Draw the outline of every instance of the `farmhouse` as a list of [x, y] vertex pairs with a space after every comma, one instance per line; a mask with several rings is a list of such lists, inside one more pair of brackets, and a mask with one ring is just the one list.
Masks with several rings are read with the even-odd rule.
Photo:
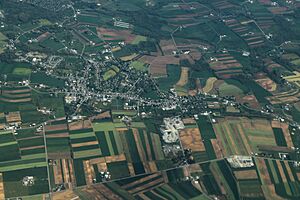
[[27, 177], [23, 177], [22, 184], [25, 186], [30, 186], [34, 185], [34, 177], [32, 176], [25, 176]]
[[231, 167], [236, 168], [244, 168], [253, 167], [254, 165], [252, 158], [249, 156], [243, 156], [233, 155], [235, 156], [230, 156], [227, 160], [231, 166]]

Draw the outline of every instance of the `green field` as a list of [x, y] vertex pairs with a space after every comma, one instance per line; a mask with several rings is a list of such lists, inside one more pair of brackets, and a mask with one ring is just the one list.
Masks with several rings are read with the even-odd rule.
[[[20, 159], [20, 153], [18, 144], [16, 140], [11, 131], [1, 131], [0, 134], [0, 162], [13, 160]], [[0, 165], [1, 167], [1, 163]]]
[[252, 196], [261, 197], [263, 196], [260, 183], [259, 180], [243, 180], [238, 182], [239, 192], [243, 197], [248, 196]]
[[[5, 198], [11, 197], [15, 197], [31, 195], [39, 194], [44, 193], [48, 193], [49, 191], [48, 183], [47, 178], [47, 171], [46, 167], [35, 167], [37, 168], [18, 170], [16, 171], [4, 172], [3, 175]], [[22, 178], [26, 176], [33, 176], [35, 181], [33, 186], [23, 186], [22, 183]]]
[[140, 43], [140, 42], [147, 41], [147, 37], [139, 35], [137, 36], [136, 37], [131, 43], [131, 44], [136, 45]]
[[115, 126], [114, 127], [114, 123], [110, 122], [102, 122], [100, 123], [95, 123], [91, 124], [93, 125], [93, 128], [95, 132], [100, 131], [105, 131], [114, 130]]
[[115, 162], [109, 163], [107, 164], [108, 170], [112, 176], [112, 179], [122, 178], [126, 177], [130, 175], [129, 172], [128, 168], [127, 163], [126, 161], [118, 161], [120, 162]]
[[113, 70], [108, 70], [108, 71], [104, 73], [103, 78], [105, 80], [107, 80], [114, 77], [115, 75], [116, 77], [116, 72]]
[[139, 71], [143, 71], [143, 72], [147, 71], [147, 68], [144, 63], [143, 63], [139, 61], [134, 61], [130, 64], [130, 68], [131, 67]]
[[177, 83], [180, 78], [181, 70], [181, 68], [177, 65], [167, 65], [167, 77], [165, 78], [158, 78], [157, 81], [158, 85], [161, 90], [168, 91]]
[[13, 72], [13, 74], [23, 76], [27, 76], [31, 74], [31, 69], [25, 68], [15, 68]]
[[280, 146], [287, 146], [286, 140], [285, 139], [284, 134], [281, 128], [273, 128], [274, 135], [276, 142], [277, 145]]
[[7, 45], [6, 39], [7, 41], [7, 37], [3, 34], [0, 32], [0, 54], [4, 52], [5, 48], [6, 43]]
[[229, 84], [225, 82], [224, 83], [220, 85], [219, 90], [221, 96], [235, 96], [242, 95], [243, 93], [243, 91], [238, 87], [232, 84]]
[[241, 81], [241, 83], [248, 87], [254, 94], [257, 99], [259, 103], [264, 104], [268, 103], [268, 100], [266, 100], [266, 97], [271, 96], [272, 96], [272, 94], [263, 88], [254, 81], [252, 80], [245, 80]]
[[205, 116], [199, 116], [199, 119], [197, 120], [197, 124], [199, 128], [201, 135], [202, 139], [203, 138], [206, 151], [207, 155], [209, 159], [215, 159], [216, 157], [213, 147], [210, 141], [210, 139], [216, 139], [216, 136], [212, 125], [210, 121], [209, 123], [209, 118]]
[[83, 164], [83, 160], [79, 159], [74, 159], [74, 169], [76, 180], [77, 186], [81, 186], [86, 185], [85, 174]]
[[65, 86], [65, 82], [62, 80], [49, 76], [46, 74], [42, 72], [38, 72], [36, 73], [32, 73], [30, 78], [31, 82], [41, 84], [47, 85], [53, 87], [63, 88]]
[[74, 158], [77, 159], [87, 158], [92, 157], [99, 156], [101, 155], [101, 151], [98, 149], [92, 149], [90, 150], [85, 150], [73, 152]]
[[65, 153], [69, 154], [70, 151], [69, 138], [65, 137], [66, 138], [62, 138], [56, 137], [58, 138], [47, 138], [47, 149], [48, 153], [55, 153], [59, 154], [61, 153]]
[[138, 113], [137, 112], [136, 110], [112, 110], [112, 115], [123, 115], [130, 116], [134, 116]]
[[112, 155], [113, 151], [112, 149], [112, 145], [110, 141], [107, 141], [106, 133], [102, 131], [98, 132], [96, 132], [96, 135], [98, 139], [100, 147], [102, 154], [102, 156], [108, 156]]

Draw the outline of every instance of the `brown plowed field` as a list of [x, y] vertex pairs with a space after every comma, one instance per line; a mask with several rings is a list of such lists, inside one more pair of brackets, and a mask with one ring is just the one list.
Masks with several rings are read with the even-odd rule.
[[188, 128], [184, 129], [179, 132], [180, 140], [182, 144], [183, 148], [188, 149], [190, 149], [195, 152], [198, 151], [205, 151], [204, 142], [203, 144], [199, 129], [197, 128]]

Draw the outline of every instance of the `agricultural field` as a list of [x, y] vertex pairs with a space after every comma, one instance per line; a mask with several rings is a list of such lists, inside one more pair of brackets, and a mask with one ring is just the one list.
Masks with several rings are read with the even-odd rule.
[[291, 65], [298, 66], [299, 66], [300, 62], [300, 58], [297, 54], [293, 53], [289, 53], [291, 54], [284, 54], [282, 57], [283, 59], [288, 61]]
[[214, 89], [214, 85], [215, 83], [218, 79], [215, 77], [210, 77], [206, 80], [205, 85], [202, 89], [202, 90], [204, 93], [208, 93], [212, 91]]
[[61, 119], [50, 121], [49, 125], [44, 126], [44, 129], [47, 147], [48, 156], [50, 159], [65, 158], [70, 158], [70, 150], [69, 141], [70, 139], [68, 127], [65, 119], [61, 117]]
[[[125, 179], [123, 180], [105, 184], [109, 188], [117, 194], [122, 196], [124, 198], [129, 199], [133, 197], [138, 198], [144, 198], [146, 197], [154, 199], [168, 198], [183, 199], [190, 199], [198, 197], [198, 198], [202, 196], [201, 192], [198, 187], [189, 181], [184, 181], [183, 176], [185, 169], [180, 169], [176, 170], [172, 170], [165, 172], [151, 174], [147, 175], [143, 175], [138, 177]], [[179, 179], [174, 179], [176, 177]]]
[[295, 71], [294, 70], [293, 75], [287, 76], [284, 77], [284, 78], [287, 82], [292, 83], [298, 86], [299, 86], [300, 76], [299, 72]]
[[253, 199], [300, 199], [300, 166], [299, 161], [300, 131], [300, 19], [299, 14], [300, 4], [299, 0], [265, 0], [249, 1], [227, 0], [194, 1], [174, 0], [116, 0], [112, 1], [96, 0], [71, 1], [67, 0], [23, 0], [19, 1], [1, 1], [0, 8], [0, 199], [33, 199], [40, 200], [89, 199], [162, 200]]
[[156, 57], [144, 56], [139, 59], [139, 61], [140, 61], [147, 64], [150, 64], [149, 69], [150, 67], [150, 74], [154, 77], [158, 78], [163, 77], [167, 77], [171, 76], [168, 71], [169, 66], [175, 66], [179, 65], [179, 60], [178, 58], [174, 58], [174, 56], [158, 56]]
[[214, 71], [217, 76], [223, 79], [227, 79], [233, 77], [231, 76], [236, 76], [242, 73], [243, 73], [243, 67], [239, 61], [229, 54], [219, 54], [212, 57], [211, 56], [210, 61], [208, 61], [210, 68]]
[[186, 96], [187, 94], [186, 89], [187, 91], [186, 87], [188, 83], [189, 77], [189, 68], [185, 67], [181, 67], [181, 71], [180, 78], [176, 84], [175, 85], [175, 89], [178, 95], [181, 96]]
[[[49, 191], [47, 176], [47, 171], [46, 167], [34, 167], [36, 168], [25, 169], [6, 172], [2, 173], [2, 179], [4, 187], [4, 193], [6, 198], [24, 196], [39, 194], [44, 193], [48, 193]], [[26, 186], [22, 185], [22, 179], [26, 176], [30, 176], [34, 177], [34, 185], [30, 186]]]
[[160, 88], [160, 89], [164, 90], [168, 90], [172, 88], [177, 83], [180, 78], [180, 67], [176, 65], [167, 65], [166, 71], [167, 75], [167, 78], [158, 78], [158, 84]]
[[[219, 119], [217, 124], [214, 124], [214, 128], [219, 144], [221, 144], [221, 148], [224, 156], [235, 155], [251, 155], [256, 153], [260, 153], [291, 152], [291, 149], [284, 147], [286, 148], [279, 149], [276, 145], [282, 146], [281, 144], [287, 141], [284, 140], [289, 141], [289, 146], [292, 146], [291, 140], [287, 129], [281, 129], [285, 131], [285, 134], [277, 131], [280, 131], [271, 127], [280, 127], [280, 122], [277, 126], [275, 121], [272, 125], [269, 121], [262, 119], [258, 119], [238, 118], [230, 117], [223, 119]], [[287, 138], [283, 137], [286, 136]]]
[[60, 195], [87, 197], [91, 191], [95, 192], [101, 196], [106, 192], [118, 199], [137, 199], [141, 198], [160, 199], [209, 199], [213, 197], [234, 199], [249, 198], [255, 198], [259, 199], [264, 198], [288, 199], [292, 197], [297, 197], [299, 188], [298, 171], [291, 162], [262, 158], [254, 158], [253, 161], [254, 166], [249, 168], [246, 167], [232, 168], [226, 160], [222, 160], [195, 164], [165, 171], [147, 174], [92, 186], [81, 188], [79, 193], [78, 189], [72, 191], [68, 190]]
[[299, 90], [296, 88], [288, 88], [290, 89], [274, 94], [273, 96], [269, 96], [265, 98], [270, 102], [270, 103], [274, 105], [288, 103], [296, 103], [300, 94], [299, 95]]
[[[47, 170], [46, 165], [47, 167], [44, 141], [42, 136], [32, 130], [21, 130], [14, 134], [10, 131], [1, 131], [1, 148], [3, 152], [1, 158], [0, 164], [1, 180], [2, 187], [1, 194], [5, 196], [6, 198], [11, 197], [24, 196], [45, 193], [49, 192]], [[30, 186], [22, 185], [22, 179], [27, 176], [34, 176], [34, 185]]]
[[197, 121], [197, 125], [198, 125], [200, 131], [201, 137], [203, 140], [204, 146], [206, 150], [206, 151], [203, 157], [205, 158], [203, 159], [214, 159], [222, 157], [222, 155], [220, 151], [219, 152], [220, 147], [219, 146], [216, 142], [216, 135], [211, 122], [209, 118], [205, 116], [201, 116]]
[[3, 87], [2, 86], [1, 91], [0, 101], [10, 103], [22, 103], [29, 102], [32, 100], [31, 95], [31, 89], [26, 87]]
[[267, 77], [261, 77], [261, 76], [257, 79], [256, 80], [256, 81], [261, 87], [270, 92], [272, 92], [276, 91], [277, 87], [276, 83], [269, 78]]
[[[166, 166], [161, 164], [165, 158], [163, 153], [159, 135], [148, 132], [144, 124], [139, 122], [134, 122], [131, 129], [119, 125], [121, 123], [105, 122], [92, 122], [88, 120], [82, 120], [71, 122], [66, 127], [66, 121], [62, 120], [58, 121], [56, 120], [45, 126], [45, 133], [47, 145], [47, 150], [48, 158], [52, 159], [50, 166], [50, 182], [51, 186], [54, 190], [61, 185], [63, 185], [68, 188], [72, 185], [77, 186], [90, 185], [96, 182], [103, 182], [102, 172], [109, 172], [112, 180], [145, 173], [152, 173], [165, 168]], [[70, 141], [70, 146], [66, 143], [63, 141]], [[119, 111], [114, 113], [121, 113]]]
[[285, 161], [274, 160], [260, 159], [256, 159], [255, 162], [257, 166], [259, 176], [263, 185], [262, 189], [266, 195], [272, 197], [281, 196], [285, 198], [288, 198], [292, 196], [299, 197], [298, 189], [299, 191], [299, 182], [297, 172], [293, 167], [292, 163]]
[[74, 156], [75, 159], [79, 158], [83, 158], [91, 156], [98, 156], [101, 154], [100, 150], [98, 146], [98, 142], [96, 139], [95, 135], [93, 135], [90, 137], [86, 136], [85, 138], [84, 135], [81, 139], [81, 137], [75, 139], [71, 139], [71, 144]]

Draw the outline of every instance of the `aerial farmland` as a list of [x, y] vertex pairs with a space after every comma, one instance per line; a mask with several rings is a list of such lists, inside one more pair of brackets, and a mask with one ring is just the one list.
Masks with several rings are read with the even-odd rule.
[[8, 1], [0, 0], [0, 199], [67, 200], [83, 199], [110, 200], [195, 200], [222, 199], [227, 200], [300, 199], [300, 194], [300, 41], [300, 2], [296, 0], [193, 0], [12, 0]]

